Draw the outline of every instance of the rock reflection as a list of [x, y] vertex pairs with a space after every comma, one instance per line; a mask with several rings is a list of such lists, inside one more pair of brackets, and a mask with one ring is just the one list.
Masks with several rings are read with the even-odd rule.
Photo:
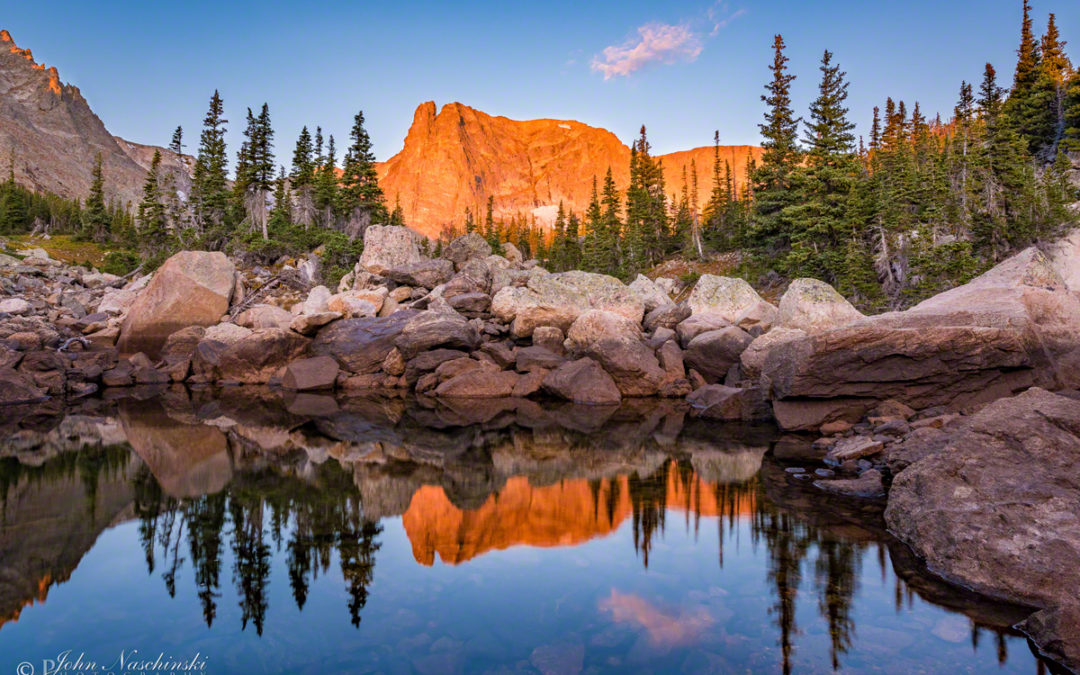
[[[602, 409], [562, 404], [547, 407], [532, 401], [487, 401], [460, 407], [397, 399], [282, 399], [270, 391], [251, 389], [213, 393], [171, 388], [158, 398], [84, 402], [85, 410], [9, 417], [0, 454], [0, 621], [15, 621], [26, 604], [43, 601], [51, 585], [68, 578], [105, 527], [136, 518], [147, 569], [175, 597], [181, 570], [191, 570], [206, 625], [214, 625], [225, 584], [235, 588], [242, 628], [262, 634], [269, 609], [268, 582], [274, 564], [285, 564], [293, 602], [303, 610], [315, 579], [336, 567], [346, 582], [348, 620], [359, 627], [373, 581], [384, 518], [399, 517], [417, 563], [458, 565], [514, 546], [573, 547], [628, 526], [639, 563], [647, 568], [655, 556], [654, 545], [672, 525], [697, 532], [704, 519], [719, 529], [717, 567], [724, 566], [723, 549], [736, 522], [749, 523], [755, 544], [764, 543], [771, 607], [784, 673], [795, 663], [800, 602], [812, 602], [828, 627], [832, 668], [837, 669], [857, 638], [853, 606], [862, 565], [876, 553], [883, 575], [890, 561], [897, 573], [897, 606], [914, 593], [967, 615], [974, 645], [986, 631], [995, 634], [1003, 660], [1008, 627], [1024, 615], [964, 594], [923, 573], [909, 551], [884, 533], [879, 507], [836, 501], [788, 481], [781, 466], [765, 457], [774, 440], [772, 429], [711, 425], [689, 417], [680, 403], [649, 401]], [[704, 609], [669, 610], [614, 588], [598, 607], [611, 621], [637, 627], [657, 646], [687, 646], [712, 627], [715, 619]]]

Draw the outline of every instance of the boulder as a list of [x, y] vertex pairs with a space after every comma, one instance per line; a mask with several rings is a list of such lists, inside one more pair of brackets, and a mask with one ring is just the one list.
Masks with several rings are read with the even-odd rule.
[[328, 311], [340, 313], [344, 318], [359, 318], [376, 316], [382, 308], [388, 295], [387, 289], [383, 287], [373, 290], [348, 290], [333, 295], [328, 298], [326, 305]]
[[994, 597], [1041, 609], [1019, 626], [1044, 650], [1072, 670], [1080, 669], [1080, 600], [1075, 593], [1080, 584], [1080, 520], [1076, 517], [1080, 504], [1080, 401], [1033, 388], [1018, 396], [995, 401], [960, 426], [944, 449], [913, 463], [893, 478], [885, 519], [890, 530], [925, 559], [929, 568], [951, 581]]
[[733, 324], [719, 314], [709, 313], [691, 315], [676, 325], [675, 329], [680, 345], [685, 349], [694, 338], [703, 333], [726, 328]]
[[452, 377], [441, 383], [435, 390], [435, 395], [439, 397], [452, 398], [493, 398], [508, 397], [512, 395], [520, 376], [514, 372], [493, 370], [482, 368], [475, 368]]
[[314, 355], [328, 355], [334, 357], [345, 371], [358, 374], [370, 374], [378, 372], [387, 356], [394, 348], [394, 342], [401, 333], [408, 321], [420, 312], [414, 310], [403, 310], [387, 317], [347, 319], [334, 322], [322, 328], [312, 343], [310, 351]]
[[761, 298], [753, 288], [743, 279], [717, 276], [705, 273], [698, 280], [690, 294], [688, 302], [693, 314], [718, 314], [730, 323], [735, 323], [741, 314], [757, 306], [761, 313], [768, 313], [770, 307], [774, 312], [776, 308]]
[[428, 310], [411, 317], [393, 343], [407, 360], [423, 351], [439, 347], [472, 350], [480, 344], [480, 336], [476, 326], [455, 311], [442, 311]]
[[791, 329], [783, 327], [777, 327], [755, 338], [743, 351], [740, 356], [741, 371], [744, 378], [755, 379], [761, 374], [768, 353], [776, 346], [805, 336], [807, 332], [797, 329]]
[[634, 281], [629, 284], [629, 289], [641, 299], [644, 305], [644, 311], [647, 313], [651, 312], [658, 308], [670, 306], [675, 304], [665, 291], [664, 291], [646, 276], [639, 274]]
[[679, 324], [687, 319], [692, 315], [689, 306], [685, 303], [674, 304], [659, 306], [648, 313], [643, 320], [643, 325], [644, 329], [651, 332], [661, 328], [671, 329], [674, 330]]
[[311, 289], [303, 303], [298, 306], [293, 308], [293, 313], [315, 314], [330, 311], [328, 304], [332, 294], [328, 288], [320, 285]]
[[420, 261], [422, 257], [413, 232], [406, 227], [370, 225], [365, 231], [363, 250], [358, 265], [361, 270], [378, 275], [385, 275], [389, 270]]
[[229, 322], [225, 322], [206, 328], [203, 338], [206, 340], [216, 341], [228, 345], [233, 344], [245, 338], [251, 334], [252, 330]]
[[684, 359], [688, 367], [695, 369], [708, 381], [713, 382], [723, 379], [732, 365], [739, 362], [741, 354], [753, 340], [747, 332], [735, 326], [729, 326], [722, 329], [702, 333], [693, 338], [686, 347]]
[[562, 330], [557, 327], [551, 326], [539, 326], [534, 331], [532, 337], [533, 345], [543, 347], [556, 354], [563, 354], [565, 347], [564, 343], [565, 336]]
[[32, 308], [29, 302], [21, 298], [7, 298], [0, 301], [0, 313], [20, 315], [29, 313]]
[[467, 261], [477, 258], [485, 258], [493, 253], [490, 245], [479, 233], [473, 232], [456, 238], [443, 249], [442, 257], [452, 263], [456, 269], [460, 269]]
[[589, 310], [578, 317], [567, 332], [566, 344], [572, 355], [592, 357], [611, 375], [623, 396], [651, 396], [657, 393], [666, 376], [651, 348], [643, 342], [639, 324], [621, 315], [602, 310]]
[[290, 329], [303, 335], [313, 335], [323, 326], [343, 317], [341, 313], [334, 311], [327, 311], [311, 314], [301, 314], [293, 318], [289, 325]]
[[618, 405], [621, 400], [621, 394], [612, 377], [594, 360], [587, 357], [565, 363], [549, 373], [543, 380], [542, 386], [544, 390], [553, 395], [577, 403], [595, 405]]
[[640, 324], [644, 311], [644, 303], [627, 286], [611, 276], [577, 271], [555, 274], [530, 276], [525, 287], [509, 286], [502, 289], [492, 299], [492, 313], [502, 321], [511, 324], [511, 332], [516, 337], [529, 337], [537, 326], [554, 326], [566, 331], [580, 314], [591, 309], [601, 309], [620, 314]]
[[234, 317], [234, 323], [240, 326], [252, 329], [275, 328], [288, 328], [294, 317], [290, 312], [278, 306], [266, 304], [255, 304]]
[[518, 372], [524, 373], [540, 369], [549, 370], [557, 367], [566, 361], [564, 357], [540, 345], [519, 348], [516, 353], [515, 367]]
[[450, 280], [454, 273], [454, 265], [450, 261], [441, 259], [426, 259], [387, 269], [384, 274], [394, 282], [411, 286], [431, 289]]
[[241, 340], [227, 347], [220, 355], [217, 365], [217, 378], [221, 381], [256, 384], [266, 383], [285, 365], [305, 354], [309, 344], [309, 340], [288, 329], [271, 328], [257, 330]]
[[48, 398], [45, 391], [39, 387], [30, 377], [9, 367], [0, 368], [0, 405], [9, 405], [38, 402]]
[[875, 469], [869, 469], [856, 478], [846, 479], [822, 480], [814, 481], [813, 485], [823, 491], [847, 497], [866, 498], [879, 498], [884, 497], [886, 493], [881, 472]]
[[300, 391], [327, 389], [334, 388], [339, 371], [338, 361], [329, 356], [317, 356], [294, 361], [287, 366], [281, 381], [281, 386], [286, 389]]
[[160, 356], [163, 360], [168, 361], [172, 359], [190, 359], [197, 345], [205, 337], [206, 329], [199, 326], [192, 326], [180, 330], [169, 336], [161, 349]]
[[133, 290], [121, 289], [116, 289], [105, 293], [98, 304], [96, 312], [104, 312], [113, 315], [120, 315], [126, 313], [137, 297], [137, 293]]
[[849, 325], [866, 317], [830, 285], [816, 279], [800, 278], [792, 281], [780, 300], [779, 307], [779, 323], [785, 328], [802, 330], [808, 333]]
[[[957, 408], [993, 401], [1035, 385], [1075, 388], [1080, 382], [1080, 297], [1068, 291], [1065, 283], [1040, 252], [1029, 248], [967, 284], [926, 300], [910, 310], [870, 317], [846, 326], [825, 330], [773, 347], [765, 359], [762, 373], [770, 381], [775, 399], [785, 400], [896, 399], [916, 409], [941, 405]], [[827, 405], [818, 405], [820, 412], [828, 412]]]
[[491, 298], [485, 293], [475, 292], [455, 295], [449, 298], [448, 303], [454, 310], [473, 316], [482, 314], [490, 308]]
[[522, 264], [523, 260], [523, 255], [519, 249], [513, 244], [509, 242], [505, 242], [503, 245], [503, 257], [510, 263], [514, 265]]
[[131, 305], [123, 324], [117, 346], [121, 353], [132, 353], [140, 351], [156, 355], [169, 335], [186, 326], [214, 326], [228, 309], [233, 289], [235, 268], [225, 255], [219, 252], [183, 251], [166, 260]]

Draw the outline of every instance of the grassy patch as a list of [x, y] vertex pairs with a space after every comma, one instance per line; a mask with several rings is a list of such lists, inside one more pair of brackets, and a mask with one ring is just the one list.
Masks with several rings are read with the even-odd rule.
[[46, 251], [52, 258], [68, 264], [88, 264], [99, 269], [105, 264], [107, 254], [110, 250], [90, 241], [78, 241], [71, 235], [53, 235], [47, 239], [39, 236], [19, 235], [11, 235], [9, 239], [14, 249], [37, 247]]

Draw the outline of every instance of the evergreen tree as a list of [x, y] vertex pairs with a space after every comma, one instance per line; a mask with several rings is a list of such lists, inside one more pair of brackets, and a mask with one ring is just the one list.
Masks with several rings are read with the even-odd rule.
[[656, 263], [664, 256], [664, 240], [668, 234], [667, 203], [662, 166], [650, 154], [650, 149], [644, 125], [642, 125], [639, 138], [632, 145], [630, 163], [630, 184], [627, 190], [627, 215], [622, 272], [623, 276], [632, 277]]
[[144, 256], [152, 259], [164, 253], [168, 247], [167, 239], [168, 235], [166, 213], [166, 207], [162, 202], [159, 187], [159, 174], [161, 163], [161, 151], [155, 151], [143, 188], [143, 196], [138, 208], [137, 226], [138, 242], [138, 247]]
[[771, 67], [772, 79], [766, 87], [767, 94], [760, 98], [767, 106], [764, 121], [759, 127], [763, 139], [761, 164], [757, 166], [752, 177], [754, 210], [749, 244], [761, 253], [772, 254], [788, 249], [790, 242], [790, 229], [784, 209], [793, 204], [798, 196], [793, 188], [795, 172], [801, 157], [797, 141], [798, 126], [802, 119], [796, 118], [791, 106], [790, 89], [795, 76], [788, 72], [787, 63], [789, 59], [784, 54], [785, 44], [781, 35], [776, 35], [773, 43], [774, 57]]
[[318, 161], [312, 143], [312, 136], [305, 125], [299, 135], [293, 152], [292, 171], [289, 177], [292, 190], [295, 195], [294, 213], [295, 221], [306, 228], [314, 224], [315, 210], [313, 189]]
[[329, 136], [325, 154], [322, 153], [322, 139], [321, 128], [317, 128], [316, 145], [318, 149], [319, 165], [314, 183], [314, 205], [319, 218], [319, 223], [324, 227], [332, 227], [335, 222], [334, 209], [337, 202], [338, 186], [335, 141], [333, 135]]
[[184, 145], [183, 138], [183, 130], [181, 126], [177, 126], [173, 133], [169, 147], [176, 164], [172, 172], [160, 177], [161, 189], [165, 196], [168, 228], [174, 233], [178, 233], [186, 229], [189, 223], [188, 207], [180, 197], [180, 191], [189, 192], [190, 188], [188, 174], [188, 167], [183, 154]]
[[106, 206], [104, 195], [103, 157], [99, 152], [95, 158], [90, 191], [85, 204], [82, 215], [83, 232], [86, 237], [98, 243], [105, 243], [110, 239], [112, 219]]
[[848, 110], [845, 106], [848, 85], [839, 66], [832, 63], [832, 54], [826, 50], [821, 61], [822, 78], [819, 87], [819, 94], [810, 107], [810, 122], [806, 123], [805, 143], [808, 149], [805, 166], [798, 169], [801, 177], [796, 183], [802, 186], [801, 194], [797, 194], [797, 203], [789, 206], [785, 218], [791, 222], [791, 250], [787, 263], [788, 271], [794, 276], [813, 276], [834, 282], [844, 254], [844, 244], [850, 236], [848, 213], [856, 179], [856, 159], [854, 148], [853, 124], [847, 118]]
[[359, 236], [368, 222], [386, 222], [387, 216], [383, 194], [379, 185], [375, 165], [375, 157], [370, 139], [364, 127], [364, 117], [362, 112], [358, 112], [354, 118], [354, 122], [350, 135], [352, 143], [345, 156], [339, 200], [342, 215], [354, 225], [346, 228], [351, 237]]
[[228, 201], [227, 180], [227, 163], [225, 135], [227, 121], [223, 116], [223, 103], [219, 93], [215, 91], [210, 101], [209, 109], [205, 118], [193, 175], [192, 199], [195, 221], [199, 228], [203, 230], [224, 224]]

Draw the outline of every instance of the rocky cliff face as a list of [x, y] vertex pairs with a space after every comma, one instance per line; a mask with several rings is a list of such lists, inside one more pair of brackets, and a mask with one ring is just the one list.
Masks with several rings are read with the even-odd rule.
[[[628, 185], [630, 149], [611, 132], [574, 121], [544, 119], [523, 121], [494, 117], [459, 103], [449, 103], [438, 112], [433, 101], [419, 105], [401, 152], [379, 166], [380, 180], [389, 204], [400, 201], [409, 225], [428, 236], [437, 236], [444, 227], [456, 221], [460, 225], [467, 207], [483, 215], [489, 195], [494, 198], [495, 217], [535, 216], [541, 224], [553, 220], [559, 201], [580, 214], [588, 205], [594, 176], [601, 181], [609, 166], [620, 189]], [[713, 147], [702, 147], [661, 156], [670, 193], [681, 189], [683, 169], [692, 182], [692, 168], [697, 170], [699, 205], [707, 201], [712, 183]], [[760, 148], [749, 146], [724, 146], [720, 148], [721, 161], [729, 162], [739, 187], [744, 182], [747, 160], [760, 157]]]
[[136, 203], [146, 171], [121, 146], [91, 109], [77, 87], [61, 82], [57, 70], [36, 63], [30, 50], [18, 48], [7, 31], [0, 31], [0, 153], [5, 171], [12, 156], [16, 180], [22, 184], [71, 198], [83, 197], [88, 193], [95, 156], [100, 153], [103, 159], [107, 199]]

